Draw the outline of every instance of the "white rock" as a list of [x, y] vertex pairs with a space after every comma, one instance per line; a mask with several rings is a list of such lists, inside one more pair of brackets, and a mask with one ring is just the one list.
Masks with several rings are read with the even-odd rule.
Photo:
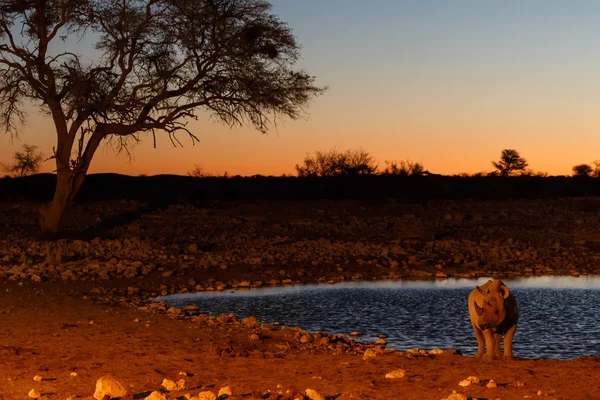
[[173, 391], [177, 390], [177, 383], [174, 382], [174, 381], [167, 379], [163, 379], [162, 384], [161, 382], [161, 387], [168, 391]]
[[114, 377], [110, 376], [106, 376], [99, 378], [96, 384], [96, 389], [94, 394], [94, 398], [98, 400], [102, 400], [105, 395], [107, 395], [112, 398], [113, 397], [121, 397], [126, 395], [126, 390]]
[[218, 398], [217, 397], [213, 392], [209, 391], [202, 391], [204, 392], [200, 392], [197, 397], [193, 398], [195, 400], [215, 400]]
[[220, 397], [224, 395], [231, 396], [233, 395], [231, 387], [227, 386], [220, 389], [218, 393], [218, 397]]
[[460, 394], [455, 391], [453, 391], [453, 393], [449, 396], [446, 398], [441, 399], [443, 400], [467, 400], [468, 398], [464, 395]]
[[29, 397], [35, 399], [37, 399], [41, 397], [41, 395], [39, 391], [35, 389], [31, 389], [28, 394]]
[[428, 352], [429, 355], [436, 355], [443, 354], [444, 351], [438, 348], [434, 349], [433, 349]]
[[33, 379], [36, 382], [41, 382], [43, 378], [41, 378], [43, 377], [39, 375], [35, 375]]
[[487, 383], [486, 387], [489, 388], [496, 388], [497, 386], [497, 384], [492, 380], [491, 380]]
[[145, 400], [167, 400], [167, 398], [161, 393], [157, 391], [153, 391], [149, 396], [145, 397]]
[[363, 356], [363, 360], [367, 360], [372, 359], [377, 357], [377, 352], [371, 348], [369, 348], [364, 352]]
[[479, 383], [480, 381], [480, 379], [478, 377], [474, 376], [469, 376], [469, 377], [459, 383], [460, 386], [464, 387], [468, 386], [473, 383]]
[[399, 369], [386, 374], [385, 377], [385, 378], [392, 379], [396, 379], [403, 378], [405, 375], [405, 371], [400, 369]]
[[325, 398], [320, 394], [316, 391], [312, 389], [306, 389], [305, 392], [306, 397], [311, 400], [325, 400]]

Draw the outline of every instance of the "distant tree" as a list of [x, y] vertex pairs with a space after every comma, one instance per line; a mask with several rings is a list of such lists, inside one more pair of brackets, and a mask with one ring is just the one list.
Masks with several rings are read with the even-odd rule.
[[193, 177], [198, 177], [196, 178], [204, 177], [208, 176], [208, 175], [203, 168], [197, 165], [195, 165], [194, 169], [190, 171], [188, 171], [187, 175]]
[[[50, 116], [56, 132], [57, 141], [53, 156], [56, 162], [57, 181], [53, 201], [39, 211], [42, 233], [56, 234], [66, 210], [81, 186], [98, 146], [108, 139], [122, 149], [139, 140], [142, 133], [155, 135], [163, 131], [174, 145], [181, 145], [177, 133], [188, 134], [193, 144], [199, 139], [187, 128], [187, 120], [199, 118], [199, 110], [207, 111], [218, 120], [230, 126], [247, 124], [264, 133], [281, 117], [298, 118], [312, 99], [326, 89], [315, 86], [315, 78], [296, 68], [300, 47], [288, 26], [272, 13], [270, 2], [261, 0], [0, 0], [0, 125], [13, 136], [25, 118], [25, 103], [33, 103]], [[96, 40], [88, 45], [98, 53], [92, 58], [72, 52], [66, 38], [82, 41]]]
[[572, 168], [573, 174], [573, 176], [577, 176], [581, 177], [586, 176], [584, 177], [589, 177], [593, 171], [593, 169], [590, 165], [586, 164], [578, 164], [580, 165], [576, 165]]
[[22, 152], [16, 151], [13, 156], [14, 163], [7, 165], [3, 165], [4, 170], [11, 176], [21, 177], [37, 173], [39, 170], [40, 165], [44, 157], [43, 153], [37, 152], [37, 146], [24, 144]]
[[491, 162], [501, 176], [509, 176], [516, 172], [524, 171], [528, 165], [528, 163], [526, 159], [520, 156], [517, 150], [511, 149], [504, 149], [501, 154], [501, 159], [497, 162]]
[[411, 176], [422, 176], [429, 173], [424, 168], [423, 164], [418, 162], [412, 162], [408, 160], [404, 161], [402, 160], [400, 161], [385, 161], [386, 167], [382, 172], [382, 175], [388, 175]]
[[301, 164], [297, 164], [295, 168], [299, 177], [316, 176], [331, 176], [354, 175], [372, 175], [376, 173], [378, 167], [377, 163], [369, 153], [361, 149], [356, 150], [347, 150], [343, 152], [332, 150], [326, 152], [316, 151], [314, 155], [307, 155]]
[[600, 178], [600, 160], [596, 160], [592, 162], [593, 170], [590, 175], [595, 178]]

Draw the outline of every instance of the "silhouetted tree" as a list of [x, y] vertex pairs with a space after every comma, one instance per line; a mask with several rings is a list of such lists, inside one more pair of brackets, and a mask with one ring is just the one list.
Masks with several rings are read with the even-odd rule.
[[13, 156], [14, 163], [9, 165], [3, 165], [3, 169], [11, 175], [21, 177], [28, 175], [37, 173], [39, 171], [39, 167], [44, 157], [42, 153], [37, 152], [37, 146], [24, 144], [22, 152], [16, 151]]
[[[201, 108], [229, 126], [247, 124], [264, 133], [276, 119], [283, 117], [296, 118], [301, 115], [312, 98], [325, 90], [316, 86], [314, 77], [294, 68], [299, 55], [299, 46], [289, 27], [271, 12], [271, 4], [261, 0], [0, 0], [0, 124], [13, 136], [25, 118], [24, 102], [40, 106], [51, 118], [58, 138], [53, 156], [56, 162], [57, 181], [53, 201], [40, 210], [40, 223], [43, 233], [56, 234], [66, 209], [81, 186], [97, 148], [104, 140], [110, 140], [121, 150], [140, 139], [140, 133], [155, 134], [163, 131], [174, 145], [181, 145], [177, 133], [187, 134], [193, 143], [198, 140], [186, 126], [188, 119], [196, 119]], [[71, 51], [63, 38], [95, 39], [93, 46], [99, 54], [92, 61]]]
[[347, 150], [343, 152], [335, 150], [331, 150], [327, 152], [316, 151], [314, 155], [307, 155], [300, 166], [298, 163], [295, 168], [299, 177], [316, 176], [331, 176], [354, 175], [372, 175], [376, 173], [378, 167], [377, 163], [369, 153], [361, 149], [356, 150]]
[[520, 156], [517, 150], [511, 149], [504, 149], [501, 154], [501, 159], [497, 162], [491, 162], [501, 176], [510, 176], [515, 172], [524, 171], [528, 165], [528, 163], [526, 159]]
[[388, 175], [411, 176], [422, 176], [429, 172], [425, 170], [423, 164], [418, 162], [405, 161], [401, 160], [402, 161], [385, 161], [386, 167], [382, 172], [382, 175]]
[[593, 171], [592, 167], [590, 165], [586, 164], [579, 164], [581, 165], [577, 165], [572, 168], [574, 176], [578, 176], [582, 177], [583, 176], [588, 177]]

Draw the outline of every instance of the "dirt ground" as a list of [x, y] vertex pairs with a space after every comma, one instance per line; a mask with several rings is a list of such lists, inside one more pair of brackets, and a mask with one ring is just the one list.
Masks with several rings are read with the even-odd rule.
[[[433, 356], [415, 356], [402, 352], [386, 352], [368, 360], [363, 359], [364, 348], [335, 337], [333, 346], [317, 346], [299, 341], [300, 330], [269, 325], [255, 326], [227, 318], [207, 319], [182, 318], [176, 314], [150, 312], [117, 296], [105, 296], [97, 291], [98, 281], [60, 281], [34, 282], [30, 280], [12, 281], [3, 280], [0, 285], [0, 400], [27, 399], [29, 390], [36, 388], [44, 399], [91, 399], [97, 379], [110, 374], [125, 385], [129, 393], [124, 399], [142, 399], [159, 388], [163, 379], [186, 380], [186, 389], [166, 394], [169, 400], [207, 390], [216, 393], [223, 387], [230, 386], [233, 392], [232, 399], [300, 399], [306, 388], [314, 389], [327, 399], [443, 399], [455, 392], [474, 399], [512, 399], [535, 398], [568, 399], [600, 399], [600, 357], [582, 357], [571, 361], [518, 359], [511, 361], [485, 361], [449, 352]], [[159, 272], [142, 277], [102, 281], [103, 292], [133, 285], [157, 290], [160, 284], [171, 279], [186, 281], [187, 274], [166, 278]], [[458, 383], [470, 376], [477, 376], [481, 381], [462, 388]], [[388, 379], [386, 374], [396, 370], [405, 370], [404, 378]], [[371, 265], [356, 265], [352, 273], [363, 270], [365, 276]], [[233, 267], [226, 272], [234, 280], [237, 269]], [[491, 379], [497, 387], [487, 388]], [[41, 382], [33, 381], [36, 375], [41, 376]]]

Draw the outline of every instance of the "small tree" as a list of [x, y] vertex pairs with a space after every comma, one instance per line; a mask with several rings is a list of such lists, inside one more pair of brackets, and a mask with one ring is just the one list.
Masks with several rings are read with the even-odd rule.
[[422, 176], [426, 174], [426, 172], [422, 163], [401, 160], [402, 161], [385, 161], [386, 167], [382, 172], [382, 175], [414, 176]]
[[377, 163], [369, 153], [361, 149], [357, 150], [347, 150], [343, 152], [335, 150], [331, 150], [327, 152], [316, 151], [313, 156], [307, 154], [302, 164], [297, 164], [295, 168], [299, 177], [316, 176], [331, 176], [354, 175], [372, 175], [376, 173], [378, 167]]
[[527, 168], [528, 164], [527, 160], [519, 155], [517, 150], [511, 149], [504, 149], [501, 154], [501, 159], [497, 162], [491, 162], [501, 176], [509, 176], [516, 172], [523, 171]]
[[[53, 201], [39, 211], [42, 233], [53, 235], [57, 232], [66, 209], [80, 189], [98, 145], [110, 139], [121, 149], [138, 140], [141, 133], [154, 135], [163, 131], [175, 146], [180, 144], [178, 133], [187, 134], [193, 143], [199, 140], [187, 127], [187, 120], [198, 118], [198, 110], [205, 110], [229, 126], [247, 124], [264, 133], [280, 117], [298, 118], [312, 98], [325, 90], [315, 85], [315, 78], [295, 68], [300, 48], [290, 28], [271, 12], [271, 5], [265, 0], [0, 0], [0, 125], [14, 136], [25, 118], [24, 103], [31, 102], [52, 118], [57, 140], [53, 156], [56, 162], [57, 181]], [[65, 38], [90, 41], [98, 54], [93, 60], [70, 51]]]
[[590, 165], [586, 164], [579, 164], [581, 165], [577, 165], [572, 168], [573, 174], [573, 176], [584, 177], [589, 177], [593, 171], [592, 167]]
[[24, 144], [22, 152], [16, 151], [13, 156], [14, 163], [9, 165], [3, 165], [4, 168], [9, 175], [21, 177], [37, 173], [39, 171], [39, 167], [44, 157], [42, 153], [37, 152], [37, 146]]

